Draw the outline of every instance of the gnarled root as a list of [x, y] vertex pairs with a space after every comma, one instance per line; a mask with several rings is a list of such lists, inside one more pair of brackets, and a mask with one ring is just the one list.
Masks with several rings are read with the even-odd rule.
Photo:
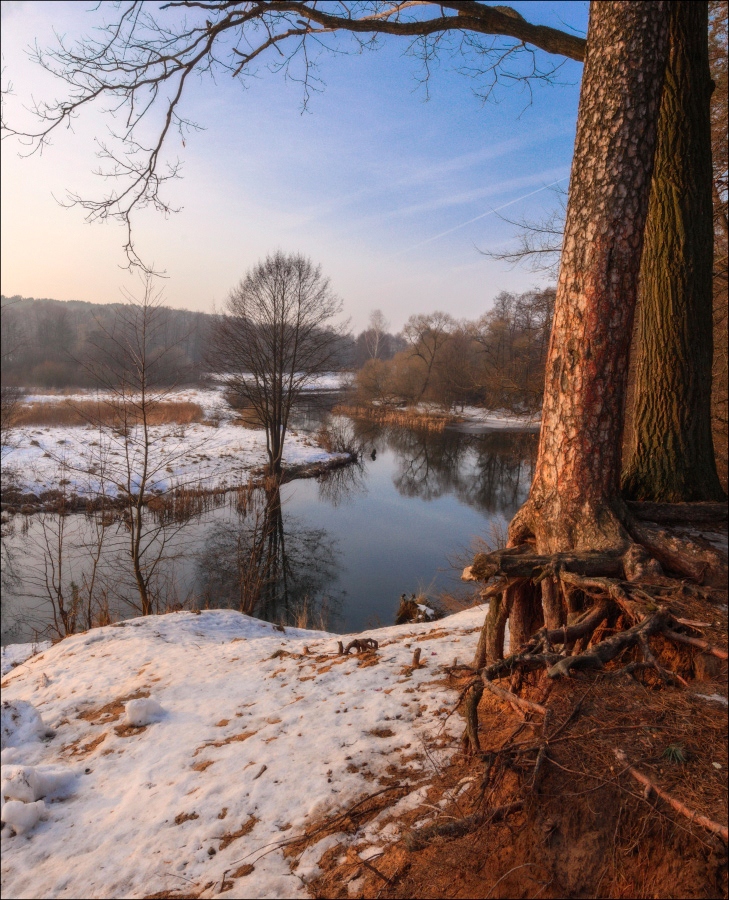
[[615, 608], [610, 601], [603, 601], [589, 611], [575, 624], [554, 630], [541, 629], [521, 651], [482, 669], [481, 674], [486, 682], [518, 672], [527, 672], [546, 668], [549, 678], [568, 676], [574, 671], [588, 669], [601, 669], [632, 646], [640, 646], [643, 652], [643, 661], [637, 664], [632, 663], [620, 671], [630, 674], [640, 668], [653, 668], [663, 680], [674, 682], [683, 680], [660, 665], [650, 649], [648, 638], [659, 634], [675, 642], [688, 643], [722, 659], [727, 659], [727, 651], [675, 630], [683, 627], [667, 608], [661, 607], [630, 628], [612, 635], [581, 652], [571, 653], [568, 648], [576, 639], [592, 634]]

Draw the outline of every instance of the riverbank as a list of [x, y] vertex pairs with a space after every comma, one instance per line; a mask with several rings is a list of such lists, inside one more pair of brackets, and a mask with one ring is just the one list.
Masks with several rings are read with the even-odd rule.
[[[90, 513], [105, 510], [121, 510], [127, 508], [127, 502], [123, 496], [115, 495], [111, 497], [103, 495], [92, 496], [63, 491], [58, 489], [45, 491], [39, 495], [23, 491], [11, 483], [0, 490], [0, 512], [10, 515], [32, 515], [45, 512], [56, 513]], [[165, 505], [188, 508], [192, 515], [206, 511], [229, 494], [242, 488], [246, 489], [264, 487], [269, 479], [264, 468], [259, 466], [248, 471], [248, 480], [240, 484], [222, 485], [209, 487], [201, 486], [173, 488], [165, 492], [159, 491], [148, 495], [145, 502], [148, 507], [159, 510]], [[359, 456], [355, 453], [329, 453], [326, 459], [286, 466], [282, 472], [281, 485], [294, 481], [324, 477], [329, 473], [357, 462]]]
[[[52, 789], [23, 795], [29, 804], [45, 795], [45, 813], [30, 829], [14, 837], [6, 824], [2, 844], [3, 893], [10, 897], [144, 897], [172, 890], [171, 896], [307, 897], [309, 882], [322, 874], [320, 859], [334, 848], [368, 857], [380, 843], [396, 839], [391, 816], [417, 810], [423, 822], [434, 819], [427, 798], [433, 777], [431, 761], [446, 767], [457, 748], [458, 720], [447, 715], [458, 693], [444, 684], [445, 667], [471, 653], [484, 611], [474, 608], [443, 623], [398, 626], [367, 632], [378, 643], [375, 650], [340, 657], [336, 642], [355, 637], [280, 628], [228, 610], [173, 614], [136, 619], [70, 637], [13, 668], [3, 682], [3, 758], [5, 783], [17, 784], [16, 772], [37, 773]], [[129, 705], [135, 698], [157, 703], [149, 717], [130, 718]], [[422, 650], [420, 664], [412, 666], [415, 648]]]
[[422, 403], [411, 406], [390, 406], [382, 404], [354, 402], [340, 404], [334, 407], [333, 413], [349, 416], [353, 418], [367, 421], [383, 426], [394, 426], [439, 432], [449, 428], [455, 428], [464, 433], [478, 434], [500, 431], [538, 432], [541, 422], [541, 414], [537, 412], [516, 413], [508, 410], [498, 409], [494, 410], [478, 407], [464, 406], [459, 411], [445, 410], [433, 403]]
[[[175, 391], [155, 411], [160, 423], [151, 425], [146, 442], [139, 424], [123, 429], [74, 424], [32, 425], [14, 428], [2, 450], [2, 512], [83, 511], [123, 505], [120, 500], [130, 488], [134, 493], [146, 465], [145, 494], [150, 499], [185, 495], [189, 498], [219, 494], [262, 479], [266, 457], [265, 433], [259, 428], [246, 427], [227, 403], [221, 389]], [[292, 427], [287, 436], [284, 457], [284, 479], [315, 477], [353, 461], [354, 453], [331, 452], [319, 445], [315, 436]], [[67, 420], [74, 422], [85, 404], [102, 402], [90, 392], [71, 395], [26, 395], [21, 411], [41, 407], [58, 408], [69, 403]], [[193, 406], [203, 411], [199, 421], [175, 421], [174, 415]]]

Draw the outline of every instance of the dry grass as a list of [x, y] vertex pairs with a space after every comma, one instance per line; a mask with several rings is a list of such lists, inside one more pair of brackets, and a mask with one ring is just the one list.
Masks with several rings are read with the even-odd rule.
[[[35, 402], [23, 405], [18, 408], [14, 424], [18, 426], [73, 426], [96, 424], [118, 428], [125, 424], [134, 425], [139, 421], [138, 411], [133, 407], [129, 407], [125, 410], [121, 409], [115, 404], [97, 400], [71, 401], [66, 400], [57, 402]], [[152, 405], [148, 413], [148, 424], [153, 425], [179, 424], [183, 425], [201, 422], [204, 417], [203, 409], [199, 404], [189, 401], [164, 401]]]
[[206, 489], [202, 487], [191, 487], [189, 488], [178, 488], [166, 494], [153, 496], [147, 502], [148, 509], [154, 514], [159, 522], [163, 524], [174, 522], [185, 522], [192, 518], [210, 510], [219, 508], [225, 501], [227, 492], [223, 489]]
[[430, 411], [426, 412], [411, 408], [395, 408], [362, 404], [342, 404], [334, 407], [333, 411], [334, 415], [345, 415], [354, 418], [365, 419], [381, 425], [390, 425], [435, 431], [441, 431], [448, 425], [459, 421], [459, 417], [450, 414]]

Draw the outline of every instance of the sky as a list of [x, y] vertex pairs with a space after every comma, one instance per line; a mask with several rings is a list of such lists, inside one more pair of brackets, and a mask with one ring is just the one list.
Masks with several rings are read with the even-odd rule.
[[[169, 306], [205, 311], [221, 308], [230, 290], [253, 264], [275, 249], [307, 254], [329, 277], [355, 332], [363, 329], [373, 309], [381, 309], [395, 331], [413, 314], [441, 309], [460, 319], [483, 315], [501, 290], [521, 291], [545, 283], [545, 276], [483, 255], [513, 246], [516, 229], [501, 218], [539, 220], [555, 205], [554, 186], [567, 187], [574, 140], [581, 65], [566, 60], [552, 84], [533, 83], [531, 98], [518, 83], [506, 83], [485, 103], [473, 91], [479, 85], [446, 58], [433, 68], [427, 91], [418, 80], [423, 70], [398, 39], [389, 38], [374, 52], [324, 57], [317, 72], [325, 84], [302, 111], [302, 86], [260, 66], [244, 86], [228, 77], [194, 80], [182, 111], [205, 129], [170, 141], [166, 159], [182, 161], [181, 175], [165, 194], [180, 211], [167, 217], [148, 209], [135, 217], [135, 241], [142, 259], [165, 272], [164, 293]], [[96, 141], [105, 137], [110, 122], [99, 109], [88, 109], [39, 156], [25, 157], [14, 139], [2, 141], [2, 294], [118, 303], [124, 289], [139, 292], [138, 276], [125, 270], [124, 231], [117, 223], [86, 223], [82, 209], [62, 207], [68, 191], [97, 198], [109, 188], [94, 174]], [[24, 109], [31, 101], [62, 96], [62, 85], [26, 58], [31, 44], [53, 45], [54, 31], [74, 40], [114, 13], [111, 4], [27, 2], [2, 2], [3, 86], [13, 85], [5, 110], [10, 123], [30, 123]], [[528, 20], [585, 35], [587, 2], [515, 2], [512, 6]], [[556, 59], [539, 53], [542, 64]]]

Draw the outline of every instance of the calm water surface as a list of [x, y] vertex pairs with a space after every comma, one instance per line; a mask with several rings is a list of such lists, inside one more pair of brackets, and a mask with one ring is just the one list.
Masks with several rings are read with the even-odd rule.
[[[498, 432], [476, 435], [449, 429], [440, 433], [375, 428], [358, 423], [346, 423], [363, 449], [360, 464], [331, 472], [324, 480], [298, 480], [281, 487], [280, 502], [259, 492], [241, 512], [231, 494], [226, 503], [188, 524], [170, 543], [174, 555], [163, 569], [164, 595], [173, 600], [238, 608], [242, 597], [260, 596], [253, 611], [262, 617], [295, 625], [306, 609], [310, 623], [344, 633], [392, 623], [401, 593], [423, 593], [434, 599], [443, 591], [463, 592], [459, 576], [478, 539], [490, 540], [494, 528], [502, 529], [526, 497], [533, 472], [536, 435]], [[42, 549], [49, 531], [59, 524], [46, 518], [45, 531], [40, 517], [14, 517], [15, 533], [8, 542], [17, 582], [3, 597], [2, 643], [30, 640], [51, 623], [50, 607], [43, 595], [47, 567]], [[136, 615], [125, 599], [133, 597], [132, 586], [122, 571], [124, 529], [117, 525], [107, 537], [101, 568], [113, 617]], [[88, 551], [81, 545], [89, 540], [93, 524], [83, 515], [65, 517], [66, 583], [80, 585], [88, 574]], [[251, 585], [250, 562], [253, 548], [268, 560], [264, 587]]]

